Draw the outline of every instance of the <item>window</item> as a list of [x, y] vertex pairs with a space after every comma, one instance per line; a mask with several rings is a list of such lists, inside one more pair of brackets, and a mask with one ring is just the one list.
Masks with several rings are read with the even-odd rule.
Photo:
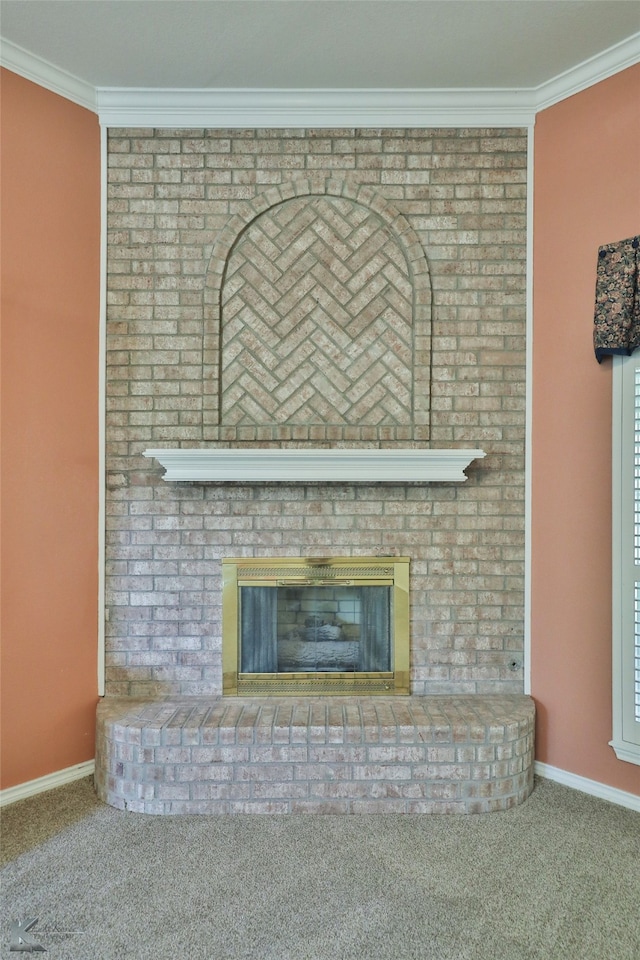
[[613, 739], [610, 743], [619, 759], [640, 764], [640, 351], [636, 351], [631, 357], [614, 357], [613, 414]]

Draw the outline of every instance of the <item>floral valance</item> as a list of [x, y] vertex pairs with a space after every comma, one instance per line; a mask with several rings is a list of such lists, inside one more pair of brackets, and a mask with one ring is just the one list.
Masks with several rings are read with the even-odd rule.
[[598, 363], [607, 355], [629, 355], [640, 346], [640, 237], [635, 237], [600, 247], [598, 253], [594, 329], [594, 347]]

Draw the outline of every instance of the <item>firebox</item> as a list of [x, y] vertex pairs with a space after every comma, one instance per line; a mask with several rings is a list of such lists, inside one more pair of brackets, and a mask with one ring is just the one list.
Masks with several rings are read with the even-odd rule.
[[299, 558], [223, 559], [223, 691], [224, 695], [341, 694], [409, 694], [409, 557], [357, 557]]

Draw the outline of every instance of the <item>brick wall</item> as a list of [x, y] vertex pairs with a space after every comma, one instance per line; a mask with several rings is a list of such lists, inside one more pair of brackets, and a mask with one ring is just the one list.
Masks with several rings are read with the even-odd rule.
[[[221, 558], [227, 556], [400, 554], [411, 556], [412, 692], [520, 692], [522, 688], [524, 497], [524, 404], [526, 140], [523, 130], [111, 130], [109, 138], [109, 228], [107, 419], [107, 694], [219, 694], [221, 690]], [[224, 332], [251, 304], [233, 310], [233, 276], [253, 267], [256, 240], [247, 230], [262, 215], [267, 235], [277, 227], [277, 214], [294, 195], [303, 214], [319, 202], [382, 230], [389, 254], [370, 279], [396, 265], [396, 291], [410, 287], [411, 314], [395, 299], [395, 317], [369, 337], [369, 346], [404, 324], [411, 332], [398, 347], [395, 369], [392, 347], [370, 361], [368, 394], [394, 372], [407, 389], [399, 408], [386, 401], [361, 407], [344, 403], [356, 375], [338, 366], [332, 378], [339, 401], [324, 409], [313, 403], [293, 418], [279, 405], [244, 406], [240, 413], [228, 399], [250, 360], [234, 369]], [[140, 456], [147, 446], [306, 443], [351, 443], [483, 447], [488, 457], [472, 466], [465, 484], [192, 485], [163, 483], [158, 466]], [[253, 292], [272, 279], [267, 257], [262, 278], [248, 277]], [[356, 295], [353, 270], [335, 295]], [[306, 342], [315, 342], [328, 323], [320, 316]], [[288, 369], [278, 371], [278, 388], [287, 387]], [[264, 305], [253, 303], [255, 317], [264, 318]], [[323, 396], [318, 378], [314, 398]]]

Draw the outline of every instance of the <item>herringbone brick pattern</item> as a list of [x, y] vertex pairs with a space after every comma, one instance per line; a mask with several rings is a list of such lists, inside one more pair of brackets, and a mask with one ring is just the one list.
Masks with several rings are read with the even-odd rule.
[[348, 199], [329, 197], [304, 197], [291, 200], [270, 209], [254, 221], [236, 245], [229, 260], [222, 296], [222, 423], [229, 425], [282, 423], [303, 424], [410, 424], [412, 403], [412, 284], [405, 255], [387, 226], [372, 211]]

